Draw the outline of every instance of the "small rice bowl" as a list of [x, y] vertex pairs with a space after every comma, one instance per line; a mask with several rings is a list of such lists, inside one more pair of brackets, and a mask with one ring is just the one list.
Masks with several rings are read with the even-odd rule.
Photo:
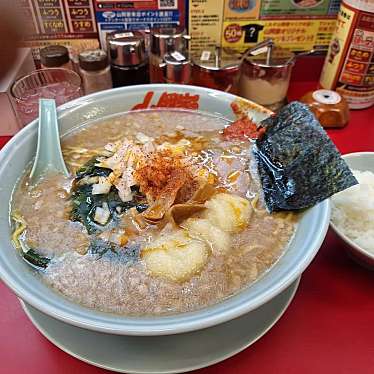
[[365, 171], [351, 170], [359, 183], [359, 184], [337, 194], [332, 197], [332, 223], [350, 239], [363, 249], [374, 255], [374, 173], [369, 171]]

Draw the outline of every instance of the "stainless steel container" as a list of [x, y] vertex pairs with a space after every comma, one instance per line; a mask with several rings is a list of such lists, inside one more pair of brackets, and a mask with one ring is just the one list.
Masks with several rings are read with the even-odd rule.
[[265, 106], [272, 110], [278, 110], [286, 101], [286, 97], [288, 89], [292, 68], [295, 62], [295, 54], [285, 49], [278, 47], [267, 46], [251, 53], [244, 57], [240, 68], [239, 91], [239, 95]]
[[167, 83], [172, 83], [189, 84], [191, 79], [191, 62], [189, 58], [187, 53], [183, 54], [175, 51], [171, 53], [164, 56], [164, 78]]
[[186, 33], [185, 28], [180, 26], [175, 27], [155, 28], [150, 31], [150, 53], [149, 57], [150, 69], [150, 81], [153, 83], [160, 83], [164, 82], [163, 63], [164, 65], [164, 56], [175, 51], [180, 52], [187, 50], [187, 45], [190, 38]]
[[113, 87], [118, 87], [131, 85], [149, 83], [148, 63], [145, 46], [145, 39], [143, 34], [138, 31], [124, 31], [120, 30], [111, 33], [107, 35], [107, 49], [111, 65], [111, 70], [113, 83]]
[[237, 93], [238, 89], [239, 69], [241, 60], [241, 56], [236, 50], [217, 47], [217, 48], [204, 50], [193, 55], [192, 60], [192, 83], [195, 85], [216, 89], [232, 93]]

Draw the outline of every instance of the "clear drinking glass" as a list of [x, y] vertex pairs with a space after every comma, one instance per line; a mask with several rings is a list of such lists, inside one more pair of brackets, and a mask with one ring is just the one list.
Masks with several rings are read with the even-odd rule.
[[63, 104], [82, 95], [82, 90], [81, 86], [82, 82], [78, 74], [71, 70], [60, 68], [48, 68], [33, 71], [33, 72], [18, 79], [14, 82], [11, 88], [11, 93], [13, 97], [18, 118], [22, 127], [29, 123], [38, 116], [39, 98], [55, 99], [57, 107]]

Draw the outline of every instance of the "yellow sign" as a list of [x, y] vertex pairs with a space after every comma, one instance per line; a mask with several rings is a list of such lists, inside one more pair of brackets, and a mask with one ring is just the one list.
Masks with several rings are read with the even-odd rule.
[[200, 51], [206, 48], [211, 48], [220, 44], [221, 39], [221, 35], [223, 12], [224, 0], [190, 0], [189, 21], [189, 33], [191, 37], [190, 50], [192, 52]]
[[258, 19], [259, 17], [261, 1], [259, 0], [225, 0], [224, 11], [224, 20], [239, 20]]
[[336, 21], [332, 19], [326, 19], [322, 20], [314, 19], [300, 19], [296, 20], [268, 20], [258, 21], [260, 20], [234, 21], [224, 22], [222, 33], [222, 46], [236, 48], [243, 51], [249, 47], [268, 38], [272, 38], [276, 44], [293, 51], [307, 51], [313, 49], [320, 49], [325, 50], [329, 43]]

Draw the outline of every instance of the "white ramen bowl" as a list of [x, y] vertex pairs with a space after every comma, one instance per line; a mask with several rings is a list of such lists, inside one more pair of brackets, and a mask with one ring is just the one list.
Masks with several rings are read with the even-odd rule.
[[[292, 241], [278, 262], [255, 283], [223, 301], [197, 311], [168, 316], [140, 317], [128, 317], [105, 313], [86, 308], [70, 301], [54, 291], [39, 280], [13, 247], [10, 240], [11, 232], [9, 220], [9, 212], [12, 190], [20, 177], [35, 155], [37, 138], [37, 121], [35, 120], [18, 133], [0, 152], [0, 198], [3, 203], [0, 206], [0, 275], [4, 282], [24, 301], [44, 313], [67, 323], [87, 329], [114, 334], [146, 336], [175, 334], [202, 329], [228, 321], [254, 310], [272, 299], [284, 290], [299, 277], [315, 256], [325, 237], [330, 217], [329, 201], [325, 201], [306, 211], [302, 216]], [[177, 107], [186, 106], [198, 108], [200, 111], [233, 120], [235, 119], [231, 106], [232, 102], [239, 100], [247, 106], [249, 115], [257, 122], [271, 114], [267, 109], [230, 94], [205, 88], [180, 85], [165, 85], [161, 84], [126, 87], [104, 91], [80, 98], [61, 106], [58, 111], [61, 135], [76, 127], [104, 117], [128, 111], [137, 104], [142, 103], [144, 108], [153, 105]]]
[[[339, 228], [331, 221], [330, 224], [333, 229], [337, 234], [337, 235], [348, 245], [344, 247], [349, 255], [360, 264], [370, 269], [374, 270], [374, 254], [365, 249], [361, 247], [354, 241], [347, 236], [343, 230]], [[351, 169], [355, 170], [364, 171], [369, 171], [374, 173], [374, 152], [356, 152], [352, 153], [343, 155], [343, 158]]]

